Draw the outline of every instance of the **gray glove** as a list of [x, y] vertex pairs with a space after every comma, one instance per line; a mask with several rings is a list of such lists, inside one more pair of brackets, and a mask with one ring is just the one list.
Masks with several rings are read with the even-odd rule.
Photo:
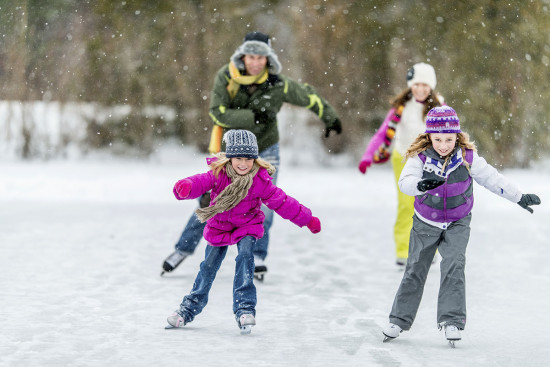
[[522, 196], [519, 202], [518, 203], [521, 207], [527, 210], [531, 213], [533, 213], [533, 209], [529, 207], [532, 205], [537, 205], [541, 204], [541, 200], [540, 199], [537, 195], [533, 194], [522, 194]]

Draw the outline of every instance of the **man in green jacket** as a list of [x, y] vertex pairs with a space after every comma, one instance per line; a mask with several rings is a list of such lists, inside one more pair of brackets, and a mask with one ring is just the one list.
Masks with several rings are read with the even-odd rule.
[[[325, 137], [329, 137], [331, 131], [341, 134], [342, 125], [335, 111], [330, 104], [315, 92], [314, 88], [306, 84], [299, 83], [281, 74], [282, 66], [272, 48], [269, 36], [260, 32], [251, 32], [245, 36], [244, 41], [230, 58], [230, 62], [218, 71], [215, 79], [210, 102], [210, 115], [214, 124], [209, 149], [212, 154], [222, 150], [222, 138], [225, 131], [233, 129], [244, 129], [253, 132], [257, 138], [260, 157], [268, 161], [277, 168], [273, 178], [274, 185], [276, 184], [279, 161], [279, 135], [276, 116], [284, 103], [305, 107], [314, 112], [325, 123]], [[188, 256], [193, 253], [201, 239], [205, 225], [193, 214], [175, 247], [175, 251], [163, 262], [163, 273], [172, 271]], [[269, 239], [269, 230], [273, 221], [273, 211], [263, 207], [266, 215], [264, 224], [265, 234], [257, 243], [254, 251], [255, 263], [255, 277], [261, 281], [268, 268], [264, 265]], [[201, 206], [209, 206], [209, 196], [201, 198]]]

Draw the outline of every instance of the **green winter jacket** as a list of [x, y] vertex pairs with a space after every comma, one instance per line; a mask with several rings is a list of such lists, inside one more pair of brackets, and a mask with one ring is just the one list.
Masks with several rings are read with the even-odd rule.
[[210, 107], [210, 115], [214, 123], [223, 128], [223, 132], [232, 129], [244, 129], [253, 132], [257, 138], [259, 153], [279, 141], [279, 136], [276, 116], [285, 102], [293, 105], [306, 107], [314, 112], [324, 123], [328, 129], [334, 126], [338, 117], [332, 106], [324, 99], [317, 94], [312, 86], [305, 84], [301, 84], [281, 74], [276, 75], [270, 74], [265, 82], [257, 86], [257, 88], [250, 96], [247, 91], [249, 86], [242, 85], [232, 101], [226, 88], [230, 79], [229, 69], [227, 64], [217, 72], [211, 96]]

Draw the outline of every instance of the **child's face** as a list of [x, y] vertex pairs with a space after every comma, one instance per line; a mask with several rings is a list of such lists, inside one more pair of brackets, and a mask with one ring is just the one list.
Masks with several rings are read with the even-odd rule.
[[430, 86], [424, 83], [416, 83], [411, 86], [411, 90], [414, 98], [418, 101], [424, 102], [427, 99], [431, 92], [431, 90]]
[[254, 163], [254, 159], [252, 158], [242, 158], [238, 157], [236, 158], [231, 158], [231, 164], [234, 170], [240, 175], [246, 175], [252, 168]]
[[440, 156], [445, 157], [451, 153], [452, 153], [455, 147], [457, 139], [457, 133], [431, 133], [430, 137], [432, 144], [435, 150]]

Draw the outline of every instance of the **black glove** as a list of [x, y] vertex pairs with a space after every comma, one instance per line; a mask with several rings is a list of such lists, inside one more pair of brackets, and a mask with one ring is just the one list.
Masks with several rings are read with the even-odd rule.
[[342, 130], [342, 125], [340, 120], [339, 119], [335, 119], [333, 123], [326, 127], [325, 132], [325, 138], [328, 138], [330, 134], [330, 131], [334, 131], [338, 134], [341, 134]]
[[199, 200], [199, 204], [200, 208], [204, 208], [209, 206], [210, 204], [211, 197], [210, 196], [210, 192], [206, 192], [201, 196]]
[[541, 200], [540, 199], [537, 195], [533, 194], [522, 194], [522, 196], [519, 202], [518, 203], [521, 207], [527, 210], [531, 213], [533, 213], [533, 209], [529, 207], [532, 205], [537, 205], [541, 204]]
[[418, 190], [423, 192], [434, 189], [445, 183], [445, 180], [439, 179], [425, 179], [418, 182], [417, 186]]
[[267, 123], [269, 119], [268, 120], [268, 115], [265, 113], [255, 113], [254, 116], [255, 123], [262, 124], [263, 124]]

